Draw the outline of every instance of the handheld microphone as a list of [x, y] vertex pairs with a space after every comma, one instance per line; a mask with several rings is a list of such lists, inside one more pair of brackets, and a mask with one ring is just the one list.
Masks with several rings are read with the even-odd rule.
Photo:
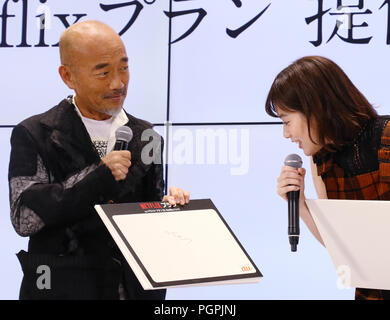
[[113, 151], [114, 150], [118, 151], [121, 150], [126, 150], [128, 149], [128, 145], [132, 139], [133, 137], [133, 133], [130, 127], [126, 126], [121, 126], [115, 131], [116, 140]]
[[[297, 251], [297, 247], [299, 240], [299, 236], [300, 232], [299, 227], [299, 204], [300, 190], [296, 191], [292, 191], [287, 193], [288, 201], [288, 232], [289, 242], [291, 246], [291, 251], [293, 252]], [[291, 154], [286, 157], [284, 164], [297, 169], [302, 167], [302, 160], [300, 156], [296, 154]]]

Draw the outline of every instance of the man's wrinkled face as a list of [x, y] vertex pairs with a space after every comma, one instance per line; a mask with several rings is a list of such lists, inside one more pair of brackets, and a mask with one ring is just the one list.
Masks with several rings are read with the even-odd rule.
[[118, 113], [121, 109], [127, 94], [127, 90], [129, 79], [129, 75], [128, 60], [125, 48], [121, 40], [116, 39], [107, 43], [94, 43], [85, 45], [82, 49], [78, 50], [71, 69], [74, 89], [76, 93], [76, 103], [80, 109], [86, 110], [91, 114], [102, 114], [110, 116]]

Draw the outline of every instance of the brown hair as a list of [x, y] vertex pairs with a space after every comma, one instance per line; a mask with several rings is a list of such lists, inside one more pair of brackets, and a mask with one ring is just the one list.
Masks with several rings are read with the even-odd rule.
[[[308, 56], [297, 60], [278, 74], [273, 83], [267, 98], [265, 108], [267, 113], [273, 117], [278, 117], [275, 107], [292, 112], [297, 111], [302, 113], [306, 117], [308, 126], [310, 139], [315, 143], [321, 144], [328, 150], [333, 151], [352, 141], [367, 121], [378, 116], [374, 108], [354, 85], [341, 68], [331, 60], [318, 56]], [[318, 133], [319, 141], [314, 142], [310, 134], [310, 120], [314, 120]]]

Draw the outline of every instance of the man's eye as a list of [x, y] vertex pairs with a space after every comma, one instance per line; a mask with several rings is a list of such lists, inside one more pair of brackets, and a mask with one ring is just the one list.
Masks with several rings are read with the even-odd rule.
[[283, 121], [283, 124], [287, 126], [290, 122], [288, 121]]
[[107, 72], [103, 72], [96, 75], [99, 77], [103, 77], [107, 75], [109, 73]]
[[123, 71], [127, 71], [129, 67], [127, 66], [126, 66], [122, 68]]

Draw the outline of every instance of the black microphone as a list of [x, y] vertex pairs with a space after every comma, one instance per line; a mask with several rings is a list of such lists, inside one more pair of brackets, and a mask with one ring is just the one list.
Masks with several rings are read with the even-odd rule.
[[[299, 236], [300, 232], [299, 227], [299, 204], [300, 190], [296, 191], [292, 191], [287, 193], [288, 201], [288, 232], [289, 242], [291, 246], [291, 251], [293, 252], [297, 251], [297, 247], [299, 240]], [[296, 154], [291, 154], [286, 157], [284, 164], [297, 169], [302, 167], [302, 160], [300, 156]]]
[[121, 150], [126, 150], [128, 149], [128, 145], [132, 139], [133, 137], [133, 133], [130, 127], [126, 126], [121, 126], [115, 131], [116, 140], [113, 151], [114, 150], [118, 151]]

